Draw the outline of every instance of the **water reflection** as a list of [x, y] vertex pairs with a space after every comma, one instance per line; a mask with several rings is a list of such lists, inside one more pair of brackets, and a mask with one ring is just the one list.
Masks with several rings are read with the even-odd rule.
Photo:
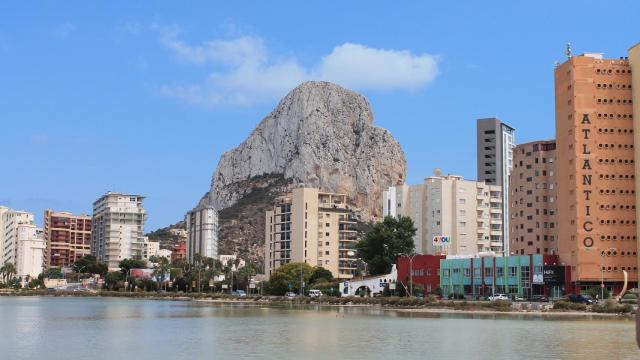
[[639, 359], [640, 353], [636, 349], [633, 334], [633, 322], [628, 320], [586, 320], [582, 317], [516, 315], [407, 312], [365, 307], [278, 306], [120, 299], [80, 298], [0, 298], [0, 348], [3, 359], [46, 359], [89, 358], [94, 359], [231, 358], [345, 358], [387, 359], [401, 357], [406, 359], [421, 358], [462, 359], [557, 359], [588, 358]]

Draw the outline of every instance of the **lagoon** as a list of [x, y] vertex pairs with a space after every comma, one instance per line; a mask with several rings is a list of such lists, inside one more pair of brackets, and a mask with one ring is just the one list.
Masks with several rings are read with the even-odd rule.
[[407, 312], [368, 307], [271, 306], [249, 303], [229, 304], [193, 301], [174, 301], [89, 297], [0, 297], [0, 359], [141, 359], [285, 359], [294, 358], [317, 359], [426, 359], [640, 359], [640, 352], [635, 345], [633, 321], [626, 319], [591, 319], [587, 317], [467, 314], [439, 314]]

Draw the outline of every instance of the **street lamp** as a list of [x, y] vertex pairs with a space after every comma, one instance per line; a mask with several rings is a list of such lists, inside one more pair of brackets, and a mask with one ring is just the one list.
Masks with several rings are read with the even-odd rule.
[[601, 257], [601, 285], [601, 300], [604, 301], [604, 258], [606, 254], [607, 253], [614, 252], [614, 256], [617, 249], [617, 248], [612, 247], [605, 250], [602, 250], [600, 255]]
[[83, 266], [77, 269], [78, 278], [78, 281], [76, 289], [79, 289], [80, 285], [80, 272], [84, 270], [86, 267], [87, 266]]

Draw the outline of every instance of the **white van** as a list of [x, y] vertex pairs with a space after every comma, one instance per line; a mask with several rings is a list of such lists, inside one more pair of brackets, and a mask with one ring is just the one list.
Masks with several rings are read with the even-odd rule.
[[309, 297], [319, 297], [323, 296], [322, 292], [319, 290], [311, 289], [313, 290], [309, 290], [309, 294], [308, 292]]

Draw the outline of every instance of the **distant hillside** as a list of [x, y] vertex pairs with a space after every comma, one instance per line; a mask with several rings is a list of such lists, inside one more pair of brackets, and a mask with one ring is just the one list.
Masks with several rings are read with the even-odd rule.
[[160, 247], [163, 249], [171, 249], [175, 245], [179, 244], [181, 241], [186, 240], [186, 235], [185, 237], [184, 231], [186, 231], [186, 225], [184, 221], [177, 222], [178, 223], [150, 232], [145, 235], [152, 241], [160, 242]]

